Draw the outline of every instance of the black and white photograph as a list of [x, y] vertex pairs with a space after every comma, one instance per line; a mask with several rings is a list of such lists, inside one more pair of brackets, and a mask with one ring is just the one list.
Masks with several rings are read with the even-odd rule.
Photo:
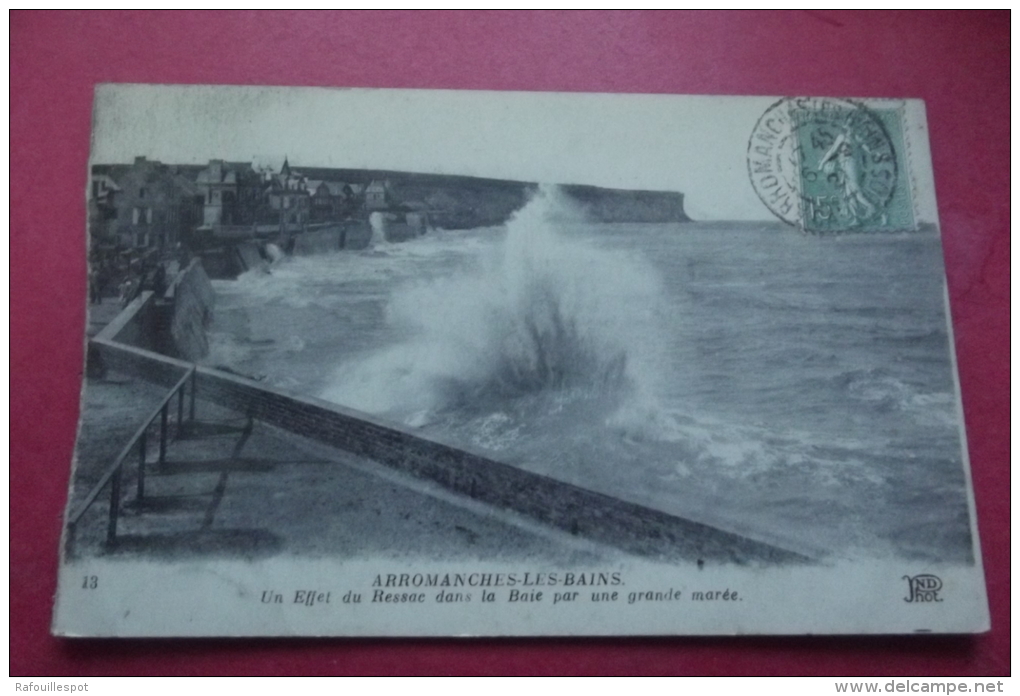
[[54, 633], [70, 636], [409, 636], [956, 633], [987, 631], [988, 613], [955, 362], [924, 106], [919, 100], [798, 97], [740, 97], [137, 85], [99, 85], [95, 92], [91, 163], [82, 178], [87, 216], [88, 290], [88, 317], [80, 420], [65, 521]]

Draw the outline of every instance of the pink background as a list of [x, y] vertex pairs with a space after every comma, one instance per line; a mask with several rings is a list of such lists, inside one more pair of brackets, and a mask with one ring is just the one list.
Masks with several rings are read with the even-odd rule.
[[[1010, 637], [1009, 555], [1010, 19], [1008, 12], [949, 14], [814, 12], [794, 13], [343, 13], [339, 14], [179, 13], [12, 13], [10, 17], [11, 288], [10, 663], [11, 675], [182, 674], [504, 674], [1008, 674]], [[84, 201], [93, 85], [100, 82], [202, 83], [612, 92], [919, 97], [927, 102], [951, 302], [993, 624], [992, 633], [973, 637], [441, 640], [222, 640], [76, 641], [55, 639], [47, 634], [57, 569], [57, 548], [78, 410], [86, 288]]]

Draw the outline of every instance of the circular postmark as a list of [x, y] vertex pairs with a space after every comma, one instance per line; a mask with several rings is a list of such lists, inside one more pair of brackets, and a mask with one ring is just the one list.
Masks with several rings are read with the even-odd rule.
[[759, 119], [749, 139], [747, 157], [749, 178], [759, 198], [780, 219], [809, 231], [840, 231], [886, 227], [888, 223], [887, 209], [894, 196], [898, 176], [896, 150], [881, 119], [862, 104], [848, 100], [827, 98], [786, 98], [772, 105]]

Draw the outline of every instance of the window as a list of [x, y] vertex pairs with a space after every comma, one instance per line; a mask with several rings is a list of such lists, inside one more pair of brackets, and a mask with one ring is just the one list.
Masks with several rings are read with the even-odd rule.
[[134, 207], [132, 213], [132, 224], [136, 225], [140, 223], [139, 222], [141, 217], [141, 209], [137, 207]]
[[153, 218], [153, 209], [150, 207], [146, 209], [145, 214], [146, 224], [152, 224]]
[[139, 198], [144, 199], [146, 194], [146, 189], [142, 186], [139, 190]]

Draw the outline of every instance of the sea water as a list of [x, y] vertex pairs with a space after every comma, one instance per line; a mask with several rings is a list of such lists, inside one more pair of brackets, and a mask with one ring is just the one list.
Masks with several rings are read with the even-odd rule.
[[544, 189], [504, 226], [466, 231], [437, 231], [401, 244], [377, 244], [367, 250], [283, 259], [270, 269], [215, 283], [217, 306], [209, 364], [223, 366], [273, 385], [374, 414], [441, 441], [577, 485], [777, 543], [837, 558], [866, 556], [970, 563], [969, 519], [944, 303], [941, 249], [937, 234], [811, 236], [771, 223], [590, 224], [550, 189]]

